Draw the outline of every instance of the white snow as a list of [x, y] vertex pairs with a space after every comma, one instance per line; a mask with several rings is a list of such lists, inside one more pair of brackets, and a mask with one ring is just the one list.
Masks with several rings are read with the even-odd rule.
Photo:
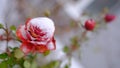
[[47, 47], [49, 47], [47, 48], [51, 50], [54, 49], [54, 44], [51, 42], [50, 42]]
[[29, 28], [30, 24], [31, 25], [35, 26], [39, 28], [44, 32], [46, 32], [46, 36], [44, 36], [50, 38], [53, 34], [55, 30], [54, 22], [50, 19], [46, 17], [37, 17], [39, 18], [35, 18], [31, 20], [30, 21], [27, 28]]

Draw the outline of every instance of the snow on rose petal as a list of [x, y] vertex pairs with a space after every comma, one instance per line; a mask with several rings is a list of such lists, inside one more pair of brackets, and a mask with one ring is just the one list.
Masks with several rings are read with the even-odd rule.
[[[22, 42], [21, 49], [25, 52], [27, 53], [32, 52], [30, 51], [28, 51], [32, 49], [32, 51], [41, 53], [49, 50], [55, 50], [56, 48], [55, 40], [53, 40], [55, 28], [54, 23], [52, 20], [46, 17], [37, 17], [39, 18], [28, 19], [30, 20], [26, 22], [25, 25], [20, 26], [17, 31], [16, 33], [18, 37]], [[49, 44], [51, 44], [52, 48], [49, 48]]]
[[19, 27], [16, 32], [17, 37], [22, 41], [26, 40], [27, 39], [25, 30], [25, 26], [23, 25]]

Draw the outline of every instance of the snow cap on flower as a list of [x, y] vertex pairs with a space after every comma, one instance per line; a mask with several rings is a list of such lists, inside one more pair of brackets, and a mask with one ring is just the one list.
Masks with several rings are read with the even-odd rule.
[[[26, 28], [29, 32], [28, 36], [30, 33], [30, 35], [31, 40], [38, 40], [42, 42], [38, 42], [38, 44], [42, 44], [46, 43], [46, 39], [47, 41], [51, 39], [49, 38], [52, 37], [54, 33], [55, 29], [54, 23], [51, 19], [44, 17], [37, 17], [39, 18], [34, 18], [30, 20], [27, 24], [27, 27]], [[38, 39], [36, 39], [36, 38], [37, 38]], [[33, 43], [34, 43], [34, 42], [33, 41]]]
[[45, 36], [49, 37], [52, 36], [55, 30], [55, 27], [53, 21], [51, 19], [44, 17], [37, 17], [39, 18], [35, 18], [31, 19], [27, 25], [28, 25], [27, 28], [29, 31], [29, 28], [32, 24], [32, 26], [38, 28], [39, 30], [40, 28], [42, 32], [48, 34]]

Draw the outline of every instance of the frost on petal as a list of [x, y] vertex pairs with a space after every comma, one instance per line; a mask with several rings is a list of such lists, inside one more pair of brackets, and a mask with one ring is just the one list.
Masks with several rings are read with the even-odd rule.
[[55, 50], [56, 48], [56, 42], [53, 36], [52, 40], [47, 46], [49, 50]]
[[17, 31], [16, 34], [19, 39], [23, 41], [26, 39], [26, 34], [25, 29], [25, 25], [21, 26], [20, 26]]
[[50, 50], [54, 50], [55, 48], [55, 47], [51, 41], [47, 46], [48, 49]]
[[24, 42], [24, 44], [23, 42], [20, 48], [25, 54], [28, 54], [29, 52], [33, 52], [35, 48], [32, 44]]
[[29, 41], [33, 44], [35, 44], [39, 46], [40, 45], [46, 45], [47, 41], [42, 42], [40, 41]]

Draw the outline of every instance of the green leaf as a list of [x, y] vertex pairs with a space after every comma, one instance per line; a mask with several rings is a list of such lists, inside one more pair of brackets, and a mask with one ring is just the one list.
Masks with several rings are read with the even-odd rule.
[[31, 67], [31, 63], [30, 62], [26, 60], [25, 62], [24, 60], [24, 68], [30, 68]]
[[49, 10], [47, 10], [44, 12], [44, 16], [49, 17], [51, 14]]
[[14, 31], [16, 31], [16, 26], [12, 25], [11, 27], [10, 25], [10, 29]]
[[66, 53], [68, 53], [70, 50], [68, 46], [64, 46], [63, 51]]
[[37, 65], [37, 64], [34, 60], [31, 64], [31, 68], [38, 68]]
[[8, 64], [4, 61], [0, 63], [0, 68], [8, 68], [7, 65]]
[[0, 24], [0, 29], [3, 28], [4, 28], [2, 24]]
[[52, 68], [59, 68], [60, 62], [58, 61], [53, 61], [39, 68], [49, 68], [47, 67]]
[[53, 64], [54, 68], [59, 68], [57, 67], [61, 64], [60, 63], [59, 61], [53, 61]]
[[64, 68], [68, 68], [70, 67], [66, 64]]
[[71, 28], [72, 27], [75, 27], [76, 26], [75, 21], [72, 20], [70, 23]]
[[72, 38], [71, 39], [72, 44], [77, 44], [78, 42], [78, 38], [79, 37], [75, 36]]
[[24, 55], [24, 54], [20, 49], [16, 49], [14, 53], [14, 57], [18, 59], [22, 58]]
[[7, 53], [2, 53], [4, 54], [0, 54], [0, 59], [4, 59], [8, 57]]
[[44, 55], [45, 56], [46, 56], [50, 54], [50, 50], [48, 50], [42, 54]]
[[16, 61], [18, 65], [22, 66], [20, 67], [23, 68], [24, 68], [24, 63], [25, 59], [23, 58], [20, 59]]
[[75, 36], [71, 38], [71, 45], [78, 46], [79, 46], [78, 36]]
[[19, 48], [17, 47], [13, 47], [15, 48], [9, 47], [8, 47], [10, 50], [15, 51], [17, 49]]
[[16, 58], [12, 57], [9, 57], [6, 61], [7, 64], [11, 65], [15, 63], [14, 60]]

